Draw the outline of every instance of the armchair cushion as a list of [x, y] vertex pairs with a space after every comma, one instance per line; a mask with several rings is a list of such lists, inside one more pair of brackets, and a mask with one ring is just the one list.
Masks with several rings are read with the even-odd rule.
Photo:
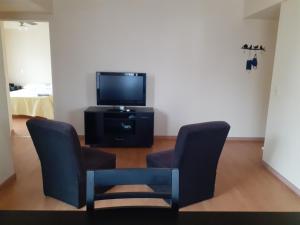
[[81, 146], [83, 159], [85, 170], [90, 170], [107, 169], [111, 169], [116, 167], [116, 157], [114, 154], [108, 153], [105, 152], [97, 149], [86, 147], [82, 147]]
[[[173, 168], [173, 164], [174, 150], [172, 149], [170, 150], [166, 150], [153, 153], [147, 155], [147, 167], [150, 168]], [[171, 186], [167, 185], [149, 185], [154, 191], [159, 192], [164, 192], [164, 193], [172, 191], [171, 190]], [[168, 204], [170, 202], [166, 200]]]
[[147, 165], [148, 167], [159, 168], [172, 168], [173, 166], [174, 150], [172, 149], [170, 150], [166, 150], [149, 154], [147, 156]]
[[[84, 168], [86, 171], [89, 170], [110, 169], [115, 169], [116, 167], [116, 155], [109, 153], [93, 148], [82, 146], [81, 149], [82, 154], [83, 158]], [[97, 193], [101, 193], [105, 192], [111, 188], [113, 187], [111, 186], [105, 187], [101, 186], [97, 186], [96, 185], [95, 190]], [[83, 181], [86, 182], [86, 180]]]

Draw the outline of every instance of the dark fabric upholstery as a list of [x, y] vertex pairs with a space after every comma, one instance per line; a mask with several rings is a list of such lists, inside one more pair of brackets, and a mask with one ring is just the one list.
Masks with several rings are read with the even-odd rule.
[[159, 168], [173, 168], [174, 166], [172, 165], [174, 160], [174, 149], [170, 149], [172, 150], [166, 150], [155, 153], [149, 154], [147, 157], [147, 165], [148, 167]]
[[[149, 154], [147, 157], [147, 167], [174, 167], [179, 169], [180, 188], [179, 203], [180, 207], [183, 207], [213, 197], [214, 193], [215, 185], [216, 171], [219, 158], [231, 126], [227, 123], [222, 121], [217, 121], [215, 122], [210, 122], [183, 126], [179, 131], [174, 151], [167, 151]], [[157, 191], [164, 191], [168, 188], [155, 186], [151, 187]]]
[[79, 208], [85, 205], [86, 185], [86, 169], [111, 169], [116, 167], [116, 155], [103, 152], [99, 150], [85, 148], [81, 148], [77, 133], [73, 127], [69, 124], [51, 120], [34, 118], [27, 121], [27, 126], [31, 136], [41, 163], [44, 192], [46, 196], [50, 196], [70, 204]]
[[115, 168], [116, 160], [116, 156], [112, 154], [101, 151], [100, 150], [87, 147], [82, 147], [83, 162], [85, 170], [90, 170], [107, 169], [111, 169]]

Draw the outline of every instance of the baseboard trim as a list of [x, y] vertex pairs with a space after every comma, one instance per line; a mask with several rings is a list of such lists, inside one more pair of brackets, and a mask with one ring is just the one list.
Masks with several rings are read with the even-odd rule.
[[265, 138], [263, 137], [229, 137], [228, 136], [227, 141], [251, 141], [264, 142]]
[[1, 185], [0, 183], [0, 190], [9, 184], [13, 181], [16, 180], [16, 173], [15, 173], [9, 177], [5, 180], [4, 179], [4, 183], [3, 181]]
[[10, 136], [13, 137], [29, 138], [31, 138], [30, 134], [28, 135], [17, 135], [14, 129], [12, 129], [10, 133]]
[[177, 138], [177, 136], [154, 136], [155, 139], [162, 140], [176, 140]]
[[269, 172], [283, 183], [292, 191], [299, 196], [300, 196], [300, 189], [293, 184], [284, 177], [272, 167], [266, 162], [264, 160], [262, 161], [264, 166]]

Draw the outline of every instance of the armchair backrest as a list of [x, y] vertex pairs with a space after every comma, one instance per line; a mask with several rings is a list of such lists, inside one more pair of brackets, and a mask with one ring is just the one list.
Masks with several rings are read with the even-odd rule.
[[74, 198], [71, 196], [79, 196], [79, 185], [84, 185], [85, 181], [85, 176], [82, 163], [80, 143], [75, 129], [69, 124], [51, 120], [34, 118], [27, 121], [27, 126], [31, 136], [39, 158], [41, 163], [44, 191], [46, 195], [55, 195], [58, 193], [70, 193], [70, 199]]
[[228, 123], [220, 121], [210, 122], [188, 125], [183, 126], [179, 131], [176, 143], [175, 150], [174, 163], [175, 163], [174, 167], [184, 169], [185, 166], [191, 167], [191, 166], [196, 168], [201, 167], [206, 170], [210, 167], [215, 168], [217, 164], [222, 150], [228, 134], [230, 127]]
[[206, 199], [213, 196], [214, 192], [215, 181], [217, 166], [220, 156], [230, 128], [230, 124], [220, 121], [215, 122], [211, 122], [188, 125], [182, 127], [179, 132], [176, 143], [174, 157], [173, 166], [179, 169], [180, 179], [180, 205], [186, 205], [197, 200]]

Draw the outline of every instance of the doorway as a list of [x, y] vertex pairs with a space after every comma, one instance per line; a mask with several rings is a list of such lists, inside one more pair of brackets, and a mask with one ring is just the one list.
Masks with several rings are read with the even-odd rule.
[[14, 135], [19, 136], [29, 136], [26, 126], [26, 121], [32, 117], [40, 117], [49, 119], [53, 119], [54, 115], [51, 62], [50, 45], [49, 22], [27, 21], [3, 21], [2, 34], [6, 79], [8, 83], [9, 94], [8, 94], [10, 118], [10, 126]]

